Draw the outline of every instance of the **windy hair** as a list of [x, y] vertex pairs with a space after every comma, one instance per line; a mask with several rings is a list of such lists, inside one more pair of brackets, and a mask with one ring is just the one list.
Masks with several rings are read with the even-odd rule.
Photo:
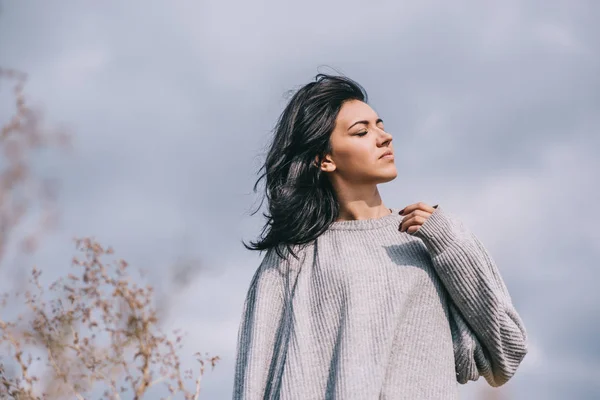
[[268, 204], [268, 212], [263, 213], [266, 221], [258, 240], [243, 245], [250, 250], [265, 250], [273, 247], [282, 258], [284, 247], [295, 257], [292, 246], [308, 244], [322, 234], [338, 216], [339, 204], [332, 186], [327, 176], [319, 167], [318, 161], [331, 152], [330, 137], [335, 125], [337, 116], [345, 101], [356, 100], [367, 102], [367, 94], [364, 88], [354, 81], [346, 77], [329, 75], [320, 73], [316, 75], [315, 80], [303, 86], [293, 95], [280, 116], [274, 128], [274, 134], [264, 163], [259, 171], [259, 177], [254, 186], [255, 193], [261, 180], [265, 179], [265, 194]]

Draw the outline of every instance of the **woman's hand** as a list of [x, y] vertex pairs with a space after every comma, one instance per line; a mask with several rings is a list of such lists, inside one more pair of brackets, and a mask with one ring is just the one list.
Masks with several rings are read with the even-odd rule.
[[425, 222], [431, 215], [434, 212], [437, 205], [432, 207], [422, 201], [417, 203], [413, 204], [406, 207], [400, 211], [400, 215], [404, 216], [404, 217], [399, 228], [399, 232], [415, 233]]

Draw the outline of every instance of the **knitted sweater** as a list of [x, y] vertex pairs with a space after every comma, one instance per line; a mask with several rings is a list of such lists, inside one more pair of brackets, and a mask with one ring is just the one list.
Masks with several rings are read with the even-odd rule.
[[457, 399], [458, 384], [484, 377], [491, 386], [500, 386], [511, 378], [527, 352], [527, 334], [494, 261], [479, 240], [455, 217], [437, 205], [433, 213], [415, 233], [398, 232], [402, 217], [397, 209], [381, 218], [333, 222], [327, 231], [297, 253], [299, 257], [280, 258], [273, 249], [268, 250], [253, 278], [244, 305], [238, 336], [233, 398], [246, 400], [263, 399], [306, 400], [337, 399]]

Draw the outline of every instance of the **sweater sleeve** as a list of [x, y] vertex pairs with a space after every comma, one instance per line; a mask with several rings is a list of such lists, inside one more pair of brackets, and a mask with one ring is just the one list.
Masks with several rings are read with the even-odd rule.
[[281, 335], [281, 329], [284, 311], [284, 285], [281, 270], [282, 260], [274, 250], [269, 249], [252, 279], [244, 303], [238, 333], [233, 394], [233, 400], [250, 400], [268, 398], [267, 394], [272, 390], [270, 376], [275, 365], [277, 356], [276, 351]]
[[435, 270], [443, 283], [450, 297], [449, 312], [454, 347], [457, 381], [462, 384], [483, 376], [491, 386], [498, 387], [507, 382], [514, 374], [527, 352], [527, 333], [520, 317], [513, 306], [508, 290], [499, 273], [497, 266], [478, 238], [467, 229], [461, 221], [447, 213], [437, 205], [436, 209], [413, 235], [423, 240], [431, 256]]

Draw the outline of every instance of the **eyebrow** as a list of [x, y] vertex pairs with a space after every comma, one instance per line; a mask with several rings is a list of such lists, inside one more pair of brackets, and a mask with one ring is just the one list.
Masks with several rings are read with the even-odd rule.
[[[363, 124], [368, 125], [369, 121], [367, 120], [359, 120], [361, 121], [357, 121], [351, 125], [348, 129], [349, 130], [354, 126], [358, 124]], [[376, 124], [381, 123], [384, 121], [380, 118], [378, 118], [376, 122]]]

